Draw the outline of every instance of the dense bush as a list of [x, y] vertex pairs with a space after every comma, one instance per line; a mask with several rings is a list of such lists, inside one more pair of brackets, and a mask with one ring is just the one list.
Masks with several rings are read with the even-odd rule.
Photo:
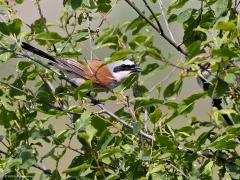
[[[240, 52], [239, 48], [240, 42], [239, 32], [240, 22], [238, 8], [240, 0], [176, 0], [166, 7], [169, 1], [155, 0], [121, 1], [128, 5], [128, 11], [136, 12], [136, 18], [113, 26], [108, 19], [108, 14], [115, 11], [115, 7], [119, 1], [103, 0], [63, 0], [63, 12], [57, 24], [49, 23], [42, 11], [39, 0], [34, 1], [39, 11], [39, 18], [31, 24], [26, 24], [14, 8], [21, 5], [25, 0], [0, 0], [0, 42], [1, 48], [0, 60], [2, 65], [12, 59], [17, 62], [16, 71], [7, 77], [1, 77], [0, 102], [0, 124], [2, 131], [0, 135], [0, 176], [15, 179], [19, 177], [30, 179], [35, 176], [33, 172], [40, 171], [42, 179], [48, 178], [53, 179], [68, 178], [83, 179], [211, 179], [215, 176], [222, 178], [240, 179], [239, 137], [240, 133], [239, 121], [240, 117], [240, 106], [239, 87], [240, 75], [239, 62]], [[48, 51], [52, 55], [64, 58], [74, 58], [83, 61], [88, 58], [95, 58], [95, 50], [109, 49], [112, 53], [103, 60], [109, 62], [128, 58], [133, 60], [144, 69], [140, 74], [131, 76], [119, 87], [108, 93], [105, 99], [97, 92], [91, 92], [93, 96], [101, 102], [94, 105], [87, 95], [92, 86], [89, 81], [80, 86], [75, 88], [65, 79], [37, 56], [25, 52], [20, 48], [23, 41], [28, 42]], [[209, 98], [213, 101], [208, 120], [189, 115], [193, 111], [195, 102], [204, 98]], [[190, 77], [197, 79], [203, 90], [176, 101], [176, 97], [181, 93], [184, 82]], [[174, 73], [178, 73], [177, 79], [165, 87], [162, 87], [159, 74], [162, 68], [167, 66], [173, 69], [165, 78]], [[181, 43], [177, 43], [170, 29], [169, 24], [182, 24], [184, 32]], [[54, 123], [61, 123], [60, 119], [50, 122], [50, 120], [61, 117], [70, 121], [62, 131], [56, 131]], [[168, 48], [172, 47], [176, 52], [161, 53], [161, 47], [156, 43], [160, 38]], [[174, 129], [169, 123], [180, 117], [186, 121], [185, 125]], [[180, 53], [179, 61], [169, 61], [168, 53]], [[68, 162], [61, 161], [69, 152], [73, 152], [76, 156]], [[155, 86], [148, 87], [142, 79], [155, 79]], [[39, 153], [42, 146], [52, 147], [45, 154]], [[118, 109], [114, 112], [104, 104], [110, 102]], [[55, 168], [50, 168], [47, 163], [52, 158], [56, 163]], [[59, 168], [67, 163], [68, 168], [60, 172]], [[87, 50], [89, 56], [85, 57], [80, 53]], [[86, 50], [80, 50], [80, 45], [85, 46]], [[190, 2], [195, 2], [194, 6], [190, 6]]]

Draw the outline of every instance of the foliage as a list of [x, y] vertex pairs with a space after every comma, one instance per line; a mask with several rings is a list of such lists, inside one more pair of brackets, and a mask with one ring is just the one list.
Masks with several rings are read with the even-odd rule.
[[[146, 11], [143, 15], [139, 14], [133, 19], [103, 28], [102, 24], [109, 24], [107, 18], [109, 11], [114, 11], [115, 1], [107, 0], [63, 0], [63, 11], [58, 24], [52, 24], [45, 18], [41, 11], [40, 0], [36, 0], [35, 5], [39, 7], [40, 17], [27, 26], [23, 19], [15, 12], [15, 6], [21, 6], [24, 0], [0, 1], [0, 14], [1, 18], [0, 27], [0, 61], [2, 65], [11, 61], [17, 62], [16, 71], [7, 77], [1, 77], [0, 102], [0, 126], [3, 130], [0, 134], [0, 176], [11, 177], [36, 177], [31, 168], [36, 168], [41, 174], [42, 179], [58, 179], [62, 178], [81, 179], [213, 179], [213, 172], [222, 178], [240, 179], [239, 143], [240, 137], [240, 98], [239, 94], [240, 72], [239, 66], [240, 50], [239, 28], [240, 22], [238, 8], [240, 1], [218, 0], [195, 1], [191, 0], [174, 0], [166, 9], [169, 24], [182, 24], [184, 32], [180, 47], [168, 35], [168, 31], [164, 28], [164, 35], [160, 30], [163, 24], [155, 21], [164, 16], [157, 9], [154, 14], [148, 13], [149, 8], [160, 5], [160, 0], [152, 0], [139, 12]], [[86, 97], [93, 84], [88, 81], [76, 89], [56, 74], [38, 63], [39, 57], [33, 56], [29, 59], [23, 58], [20, 42], [24, 41], [41, 46], [51, 54], [65, 58], [75, 58], [84, 62], [84, 57], [79, 49], [80, 45], [89, 43], [89, 39], [94, 40], [91, 49], [95, 50], [110, 49], [112, 53], [104, 60], [108, 62], [129, 58], [140, 64], [143, 70], [140, 74], [131, 76], [119, 87], [114, 90], [114, 94], [108, 93], [107, 99], [100, 99], [101, 102], [112, 102], [118, 109], [113, 113], [106, 109], [104, 104], [100, 104], [100, 113], [91, 107], [91, 101]], [[158, 85], [158, 78], [153, 88], [146, 85], [144, 80], [157, 76], [165, 66], [179, 69], [177, 78], [166, 86]], [[214, 102], [208, 119], [193, 116], [194, 105], [200, 99], [211, 98]], [[192, 94], [179, 100], [185, 80], [192, 77], [197, 78], [205, 90]], [[173, 46], [175, 50], [174, 54], [180, 53], [184, 59], [182, 63], [172, 62], [164, 56], [172, 52], [163, 53], [156, 43], [161, 37], [168, 46]], [[61, 132], [55, 129], [55, 122], [61, 123], [60, 118], [69, 119], [69, 124]], [[180, 119], [184, 119], [185, 125], [173, 128], [170, 123]], [[47, 163], [51, 158], [57, 164], [50, 170], [42, 167], [42, 163], [49, 168]], [[67, 163], [62, 160], [69, 152], [73, 152], [75, 157]], [[40, 148], [47, 145], [51, 147], [43, 156], [40, 152]], [[91, 28], [92, 21], [101, 22], [98, 29]], [[146, 18], [150, 20], [159, 30], [157, 34], [151, 24], [147, 23]], [[121, 93], [124, 97], [121, 102], [116, 93]], [[68, 168], [59, 170], [62, 165], [68, 163]], [[129, 92], [133, 93], [130, 98], [124, 96]], [[194, 7], [187, 3], [196, 2]], [[132, 2], [125, 0], [126, 5]], [[132, 90], [125, 93], [126, 88]], [[135, 10], [129, 6], [129, 11]], [[133, 6], [138, 6], [137, 2]]]

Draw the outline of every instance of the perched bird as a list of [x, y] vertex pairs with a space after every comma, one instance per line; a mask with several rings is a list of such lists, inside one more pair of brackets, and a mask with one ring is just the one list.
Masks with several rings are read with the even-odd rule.
[[61, 69], [65, 73], [66, 77], [76, 84], [78, 86], [82, 84], [87, 80], [91, 80], [93, 83], [93, 87], [98, 90], [103, 90], [105, 91], [110, 90], [117, 86], [125, 79], [131, 74], [136, 72], [140, 72], [141, 70], [139, 66], [133, 62], [127, 59], [122, 61], [116, 61], [108, 64], [100, 60], [88, 60], [86, 64], [83, 64], [75, 60], [71, 59], [66, 60], [56, 57], [54, 57], [24, 42], [22, 44], [22, 48], [49, 60], [55, 64], [57, 68]]

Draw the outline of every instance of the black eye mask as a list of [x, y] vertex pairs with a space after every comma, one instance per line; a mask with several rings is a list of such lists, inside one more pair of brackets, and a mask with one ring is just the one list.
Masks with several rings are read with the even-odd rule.
[[123, 64], [119, 66], [116, 66], [113, 70], [113, 72], [128, 71], [134, 71], [136, 69], [137, 65], [133, 64], [134, 65], [127, 65]]

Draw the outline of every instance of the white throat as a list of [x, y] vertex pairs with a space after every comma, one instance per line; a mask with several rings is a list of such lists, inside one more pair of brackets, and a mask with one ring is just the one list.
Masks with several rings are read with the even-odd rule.
[[128, 77], [130, 75], [131, 71], [122, 71], [120, 72], [115, 73], [113, 71], [112, 74], [114, 78], [117, 82], [121, 82], [122, 81]]

